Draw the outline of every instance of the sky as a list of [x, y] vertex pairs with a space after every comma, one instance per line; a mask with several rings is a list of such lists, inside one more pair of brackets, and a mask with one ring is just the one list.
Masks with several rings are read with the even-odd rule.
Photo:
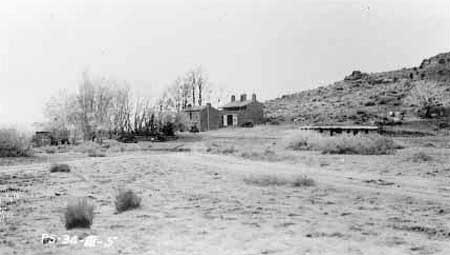
[[96, 76], [127, 82], [135, 94], [156, 98], [176, 77], [197, 66], [201, 66], [213, 85], [237, 94], [246, 93], [256, 93], [260, 102], [282, 95], [329, 84], [342, 79], [353, 70], [377, 72], [419, 65], [422, 59], [450, 50], [450, 0], [210, 0], [18, 0], [3, 2], [0, 11], [0, 125], [26, 125], [44, 119], [43, 111], [46, 101], [60, 89], [74, 90], [78, 85], [85, 70]]

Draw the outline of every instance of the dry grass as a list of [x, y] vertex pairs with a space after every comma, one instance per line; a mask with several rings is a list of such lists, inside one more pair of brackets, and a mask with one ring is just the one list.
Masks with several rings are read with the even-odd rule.
[[408, 158], [409, 162], [410, 161], [418, 163], [419, 162], [425, 162], [432, 161], [433, 159], [433, 157], [429, 155], [422, 151], [414, 153], [411, 157]]
[[71, 170], [70, 171], [70, 166], [66, 164], [54, 164], [50, 167], [50, 171], [51, 173], [60, 172], [70, 172]]
[[53, 154], [57, 152], [58, 148], [54, 146], [46, 146], [44, 149], [45, 153], [49, 154]]
[[293, 150], [315, 150], [320, 151], [325, 154], [350, 154], [373, 155], [392, 154], [398, 147], [391, 138], [375, 134], [369, 135], [352, 135], [344, 134], [333, 136], [328, 136], [313, 132], [299, 131], [285, 138], [286, 147]]
[[94, 214], [94, 205], [88, 202], [87, 198], [81, 198], [76, 200], [69, 203], [66, 208], [64, 213], [65, 221], [65, 225], [66, 229], [79, 228], [90, 228], [93, 222]]
[[283, 186], [302, 187], [306, 187], [315, 186], [315, 182], [313, 179], [306, 176], [300, 176], [294, 177], [290, 176], [288, 177], [272, 175], [265, 175], [261, 176], [251, 176], [244, 178], [244, 182], [247, 184], [255, 185], [264, 187], [267, 186]]
[[133, 209], [140, 207], [141, 199], [141, 198], [136, 195], [133, 191], [129, 189], [127, 190], [120, 189], [118, 193], [115, 198], [115, 203], [116, 211], [120, 213], [121, 212]]
[[205, 145], [207, 146], [206, 151], [206, 152], [210, 153], [219, 154], [233, 154], [239, 151], [233, 145], [222, 143], [216, 142], [212, 142], [212, 143]]
[[0, 129], [0, 157], [26, 157], [31, 156], [31, 145], [29, 137], [21, 133], [15, 129]]
[[98, 144], [94, 142], [85, 142], [73, 147], [73, 151], [81, 153], [88, 153], [92, 151], [96, 151], [101, 149], [101, 146]]
[[94, 149], [90, 149], [88, 152], [88, 156], [91, 157], [106, 157], [106, 154], [104, 152]]

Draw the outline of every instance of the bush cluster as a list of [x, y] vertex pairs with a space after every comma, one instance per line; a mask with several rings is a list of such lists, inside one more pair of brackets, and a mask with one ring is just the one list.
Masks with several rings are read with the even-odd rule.
[[306, 176], [297, 176], [291, 177], [271, 175], [263, 175], [261, 176], [251, 176], [244, 178], [244, 182], [247, 184], [255, 185], [260, 186], [283, 186], [302, 187], [306, 187], [315, 186], [315, 182], [313, 179]]
[[315, 150], [320, 151], [325, 154], [350, 154], [373, 155], [392, 154], [398, 146], [394, 142], [392, 138], [382, 136], [377, 134], [365, 135], [354, 135], [344, 134], [333, 136], [328, 136], [313, 132], [306, 132], [302, 131], [290, 136], [286, 139], [287, 143], [287, 148], [294, 150]]
[[119, 193], [116, 195], [115, 202], [116, 211], [120, 213], [121, 212], [128, 210], [134, 209], [140, 207], [141, 199], [141, 198], [136, 195], [132, 190], [119, 190]]
[[86, 198], [81, 198], [71, 202], [70, 201], [65, 210], [64, 216], [65, 220], [65, 225], [66, 229], [79, 228], [90, 228], [93, 222], [94, 214], [94, 205], [89, 202]]
[[26, 135], [21, 133], [15, 129], [0, 129], [0, 157], [24, 157], [31, 156], [31, 143], [30, 139]]

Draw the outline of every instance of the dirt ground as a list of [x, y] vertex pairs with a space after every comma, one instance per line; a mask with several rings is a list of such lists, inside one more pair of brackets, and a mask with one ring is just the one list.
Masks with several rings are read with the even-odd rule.
[[[4, 217], [0, 223], [0, 254], [377, 254], [450, 254], [450, 137], [395, 138], [406, 147], [391, 155], [370, 156], [352, 155], [323, 155], [318, 152], [302, 151], [296, 152], [282, 151], [280, 142], [289, 129], [280, 127], [267, 128], [258, 127], [251, 129], [230, 129], [192, 135], [185, 135], [177, 141], [161, 145], [151, 144], [153, 150], [116, 152], [100, 158], [91, 158], [75, 153], [42, 154], [38, 159], [0, 165], [0, 186]], [[69, 200], [77, 197], [87, 197], [96, 205], [94, 222], [91, 229], [65, 230], [63, 220], [63, 210]], [[316, 185], [311, 187], [269, 186], [256, 186], [244, 182], [245, 177], [271, 175], [288, 177], [307, 176], [314, 179]], [[116, 214], [114, 207], [114, 193], [120, 185], [130, 188], [143, 198], [141, 208]], [[77, 236], [77, 243], [65, 244], [60, 240], [54, 244], [42, 244], [42, 234]], [[226, 143], [235, 147], [231, 153], [223, 154], [207, 153], [210, 142]], [[49, 165], [61, 161], [73, 167], [71, 173], [49, 173]], [[181, 145], [188, 150], [173, 151], [157, 148], [172, 145], [177, 148]], [[100, 241], [88, 248], [86, 240], [95, 235]], [[424, 160], [418, 159], [418, 151], [431, 157]], [[263, 153], [246, 154], [240, 153], [260, 149]]]

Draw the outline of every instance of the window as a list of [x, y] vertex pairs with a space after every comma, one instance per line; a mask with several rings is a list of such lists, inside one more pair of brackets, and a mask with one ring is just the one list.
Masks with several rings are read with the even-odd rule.
[[190, 120], [192, 120], [192, 112], [190, 110], [189, 115]]

